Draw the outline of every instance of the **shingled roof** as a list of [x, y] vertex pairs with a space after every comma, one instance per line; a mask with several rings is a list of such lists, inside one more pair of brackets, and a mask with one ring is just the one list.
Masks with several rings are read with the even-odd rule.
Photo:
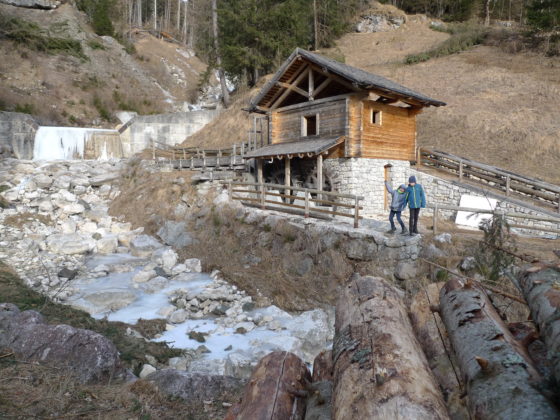
[[251, 101], [249, 109], [252, 111], [256, 111], [267, 94], [273, 89], [278, 88], [277, 84], [286, 71], [290, 68], [298, 57], [300, 57], [320, 67], [325, 70], [341, 77], [347, 80], [359, 89], [368, 90], [373, 90], [398, 96], [406, 103], [406, 99], [413, 100], [424, 106], [444, 106], [446, 103], [431, 98], [423, 94], [414, 91], [397, 83], [382, 77], [311, 52], [297, 48], [282, 65], [271, 80], [264, 86], [256, 97]]

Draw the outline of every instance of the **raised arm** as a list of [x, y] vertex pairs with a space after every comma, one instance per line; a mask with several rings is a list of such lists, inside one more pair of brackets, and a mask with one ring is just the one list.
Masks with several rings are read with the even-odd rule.
[[387, 181], [385, 181], [385, 185], [387, 190], [389, 193], [390, 194], [394, 193], [393, 192], [393, 190], [389, 182]]

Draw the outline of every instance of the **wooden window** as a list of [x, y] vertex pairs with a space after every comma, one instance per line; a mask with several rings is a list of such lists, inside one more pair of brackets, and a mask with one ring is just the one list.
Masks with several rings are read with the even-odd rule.
[[310, 115], [302, 117], [302, 128], [301, 132], [303, 137], [312, 136], [318, 135], [318, 115], [316, 114], [314, 115]]
[[377, 110], [371, 110], [370, 118], [370, 122], [371, 124], [380, 125], [382, 124], [382, 112]]

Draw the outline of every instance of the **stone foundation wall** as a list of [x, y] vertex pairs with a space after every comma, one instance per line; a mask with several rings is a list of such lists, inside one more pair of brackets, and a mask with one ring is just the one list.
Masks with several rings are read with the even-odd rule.
[[[418, 171], [417, 169], [409, 168], [406, 175], [415, 175], [418, 181], [425, 189], [428, 204], [449, 205], [459, 206], [462, 195], [468, 195], [493, 198], [497, 200], [497, 209], [506, 212], [511, 212], [528, 214], [546, 217], [559, 217], [559, 222], [555, 223], [518, 218], [511, 218], [507, 220], [513, 224], [532, 226], [544, 228], [560, 229], [560, 214], [542, 209], [527, 203], [486, 190], [473, 186], [466, 186], [457, 182], [451, 181]], [[557, 234], [540, 231], [521, 229], [517, 229], [518, 233], [528, 234], [532, 236], [560, 236]], [[440, 210], [439, 214], [444, 217], [454, 220], [457, 212], [455, 211]], [[433, 214], [433, 209], [426, 209], [424, 214]]]
[[[392, 164], [391, 173], [392, 185], [395, 189], [398, 185], [407, 183], [410, 166], [409, 161], [359, 158], [341, 158], [339, 159], [326, 159], [324, 162], [324, 171], [330, 175], [335, 190], [341, 192], [359, 195], [365, 197], [363, 204], [364, 209], [362, 213], [365, 217], [369, 217], [385, 213], [385, 188], [384, 184], [385, 178], [385, 172], [384, 165]], [[390, 196], [388, 199], [390, 205]]]

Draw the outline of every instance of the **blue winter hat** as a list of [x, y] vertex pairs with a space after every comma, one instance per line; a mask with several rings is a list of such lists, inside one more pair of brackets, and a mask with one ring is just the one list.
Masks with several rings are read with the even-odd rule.
[[417, 181], [416, 182], [416, 177], [414, 176], [410, 176], [408, 182], [411, 183], [416, 183]]

